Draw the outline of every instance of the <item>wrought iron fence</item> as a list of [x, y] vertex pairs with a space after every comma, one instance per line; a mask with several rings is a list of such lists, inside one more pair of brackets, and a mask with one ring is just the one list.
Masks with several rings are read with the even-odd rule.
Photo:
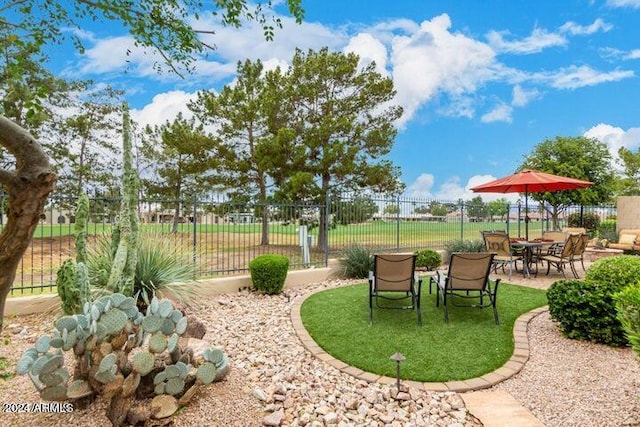
[[[530, 205], [527, 214], [520, 204], [507, 205], [499, 215], [464, 201], [450, 202], [436, 200], [345, 195], [327, 200], [325, 204], [278, 204], [236, 203], [219, 199], [166, 200], [141, 199], [138, 207], [142, 233], [148, 233], [158, 240], [158, 244], [190, 255], [194, 279], [248, 273], [248, 263], [258, 255], [269, 253], [281, 254], [290, 258], [290, 269], [327, 266], [328, 257], [337, 257], [350, 245], [358, 244], [374, 251], [412, 251], [425, 248], [444, 249], [449, 242], [460, 239], [471, 240], [480, 239], [480, 231], [490, 229], [507, 230], [511, 236], [524, 236], [527, 222], [530, 238], [540, 237], [545, 230], [583, 224], [593, 233], [608, 237], [615, 233], [615, 206], [565, 208], [555, 221], [543, 207]], [[56, 271], [65, 259], [74, 255], [74, 198], [55, 196], [50, 197], [45, 216], [35, 233], [33, 241], [22, 259], [11, 293], [16, 295], [55, 291]], [[95, 197], [90, 201], [91, 209], [88, 233], [90, 245], [110, 235], [119, 207], [119, 198]], [[4, 212], [5, 199], [0, 192], [0, 212]], [[0, 215], [0, 230], [4, 227], [5, 218]], [[593, 227], [594, 216], [599, 224]]]

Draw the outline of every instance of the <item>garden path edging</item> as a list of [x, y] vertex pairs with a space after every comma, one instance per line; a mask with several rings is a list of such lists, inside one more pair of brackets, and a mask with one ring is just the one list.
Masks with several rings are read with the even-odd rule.
[[[442, 391], [465, 392], [489, 388], [517, 374], [524, 366], [530, 355], [529, 344], [527, 333], [527, 325], [532, 319], [548, 310], [548, 306], [544, 306], [532, 310], [519, 316], [514, 323], [514, 352], [508, 361], [498, 369], [482, 376], [465, 380], [442, 382], [423, 382], [407, 380], [401, 381], [405, 386], [428, 391]], [[312, 292], [296, 300], [291, 308], [291, 321], [294, 329], [304, 347], [316, 357], [342, 372], [371, 383], [376, 382], [382, 384], [395, 384], [397, 379], [364, 371], [335, 358], [323, 350], [312, 338], [302, 323], [300, 309], [305, 300], [316, 292]]]

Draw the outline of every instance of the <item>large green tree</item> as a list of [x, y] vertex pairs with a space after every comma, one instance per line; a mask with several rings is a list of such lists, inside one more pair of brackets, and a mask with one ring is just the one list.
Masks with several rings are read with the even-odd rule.
[[150, 166], [144, 170], [142, 181], [148, 196], [154, 196], [173, 201], [175, 212], [173, 224], [176, 232], [179, 219], [183, 212], [182, 208], [185, 200], [191, 200], [197, 195], [205, 194], [214, 189], [219, 182], [217, 172], [219, 160], [216, 154], [218, 143], [213, 137], [207, 135], [202, 124], [196, 124], [195, 118], [187, 119], [180, 113], [173, 121], [154, 128], [148, 128], [140, 150], [140, 156]]
[[[29, 45], [30, 55], [19, 58], [10, 55], [5, 78], [10, 79], [9, 87], [17, 87], [28, 67], [28, 62], [42, 53], [44, 46], [62, 42], [69, 33], [63, 28], [82, 28], [82, 23], [88, 20], [106, 24], [119, 23], [129, 30], [137, 45], [160, 54], [164, 62], [156, 64], [158, 69], [168, 69], [180, 74], [191, 70], [197, 55], [211, 48], [198, 37], [202, 31], [191, 26], [203, 12], [204, 6], [200, 0], [140, 0], [135, 2], [116, 0], [78, 0], [74, 1], [56, 0], [20, 0], [0, 5], [0, 36], [5, 46]], [[0, 236], [0, 313], [4, 313], [4, 305], [14, 279], [17, 267], [33, 236], [49, 194], [53, 190], [56, 178], [47, 155], [35, 138], [20, 123], [8, 118], [3, 111], [0, 121], [0, 144], [15, 160], [15, 164], [0, 168], [0, 183], [8, 194], [7, 222]], [[263, 25], [267, 39], [273, 37], [274, 26], [279, 26], [279, 21], [271, 21], [263, 11], [264, 2], [257, 2], [257, 9], [249, 9], [247, 0], [216, 0], [212, 5], [213, 13], [220, 16], [225, 25], [239, 26], [244, 19], [256, 20]], [[35, 114], [51, 92], [45, 83], [32, 87], [34, 95], [29, 103], [21, 106], [25, 117]], [[286, 0], [290, 11], [299, 22], [304, 14], [300, 0]], [[79, 37], [73, 40], [82, 51]], [[266, 5], [269, 9], [272, 4], [269, 0]]]
[[532, 152], [526, 156], [519, 170], [532, 169], [557, 175], [570, 177], [593, 182], [593, 186], [583, 189], [536, 193], [530, 193], [529, 197], [534, 200], [545, 204], [545, 208], [551, 215], [554, 229], [559, 229], [559, 216], [569, 205], [596, 205], [610, 201], [614, 191], [615, 179], [612, 164], [612, 158], [605, 144], [594, 138], [578, 137], [557, 137], [553, 139], [548, 139], [537, 145]]
[[238, 64], [237, 80], [231, 85], [227, 85], [218, 93], [212, 90], [199, 92], [197, 100], [190, 103], [190, 107], [203, 123], [213, 125], [216, 136], [222, 143], [218, 146], [216, 156], [220, 161], [219, 178], [234, 200], [243, 199], [256, 200], [261, 208], [262, 230], [261, 245], [269, 245], [268, 222], [268, 212], [264, 207], [268, 197], [269, 181], [267, 158], [261, 154], [261, 147], [272, 142], [275, 136], [268, 123], [270, 101], [267, 94], [262, 62], [247, 61]]
[[640, 148], [634, 152], [625, 147], [621, 147], [618, 151], [618, 154], [623, 167], [622, 177], [618, 180], [618, 194], [624, 196], [633, 196], [640, 195]]
[[[318, 51], [309, 50], [305, 53], [297, 49], [291, 65], [281, 80], [283, 87], [278, 91], [281, 102], [286, 105], [279, 110], [287, 113], [285, 126], [289, 132], [281, 128], [275, 141], [263, 155], [268, 156], [274, 163], [271, 167], [280, 190], [277, 196], [290, 200], [305, 200], [324, 205], [330, 193], [367, 188], [383, 193], [397, 192], [400, 188], [398, 168], [385, 158], [391, 149], [397, 132], [394, 123], [402, 113], [401, 107], [390, 104], [395, 94], [392, 81], [376, 72], [374, 63], [360, 67], [358, 55], [330, 51], [324, 48]], [[320, 209], [318, 247], [325, 247], [327, 242], [325, 210]]]

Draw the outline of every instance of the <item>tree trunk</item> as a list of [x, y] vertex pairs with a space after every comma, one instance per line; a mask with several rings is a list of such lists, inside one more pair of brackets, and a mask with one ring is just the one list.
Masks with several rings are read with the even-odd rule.
[[[8, 150], [16, 159], [16, 167], [15, 171], [0, 170], [0, 184], [5, 187], [8, 194], [8, 209], [6, 225], [0, 235], [0, 313], [4, 314], [5, 302], [14, 280], [17, 269], [22, 257], [32, 241], [33, 234], [44, 212], [44, 208], [48, 195], [53, 191], [56, 178], [50, 166], [48, 157], [34, 138], [25, 130], [7, 118], [0, 116], [0, 144]], [[0, 332], [3, 324], [0, 317]]]

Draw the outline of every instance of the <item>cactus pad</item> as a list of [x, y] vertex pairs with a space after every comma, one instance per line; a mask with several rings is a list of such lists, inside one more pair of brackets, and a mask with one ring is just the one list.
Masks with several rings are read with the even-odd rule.
[[210, 362], [206, 362], [198, 367], [196, 375], [197, 379], [201, 381], [203, 384], [207, 385], [211, 383], [215, 379], [216, 373], [216, 366]]
[[107, 372], [97, 372], [94, 376], [95, 379], [101, 383], [106, 384], [116, 380], [115, 374], [110, 371], [105, 371]]
[[67, 388], [61, 385], [57, 385], [52, 387], [46, 387], [40, 391], [40, 395], [43, 400], [50, 401], [62, 401], [66, 400], [67, 396]]
[[171, 302], [167, 299], [163, 299], [159, 302], [158, 306], [158, 310], [157, 314], [162, 318], [166, 318], [170, 317], [173, 310], [173, 306]]
[[78, 325], [78, 323], [76, 319], [72, 316], [63, 316], [61, 317], [55, 321], [54, 325], [55, 325], [56, 329], [62, 333], [65, 328], [69, 331], [76, 329]]
[[121, 331], [125, 328], [128, 318], [128, 316], [122, 311], [118, 309], [114, 309], [109, 311], [102, 315], [98, 324], [98, 325], [102, 324], [105, 328], [105, 333], [108, 335], [112, 335]]
[[124, 397], [132, 396], [137, 389], [140, 383], [141, 379], [141, 375], [137, 372], [131, 372], [131, 374], [126, 377], [123, 383], [122, 388], [122, 393]]
[[78, 399], [92, 395], [93, 391], [90, 386], [88, 382], [84, 380], [75, 380], [68, 386], [67, 393], [67, 397], [70, 399]]
[[181, 373], [181, 369], [174, 365], [169, 365], [165, 367], [165, 371], [167, 378], [167, 380], [173, 378], [180, 377]]
[[119, 308], [120, 304], [127, 298], [124, 294], [120, 293], [114, 293], [110, 295], [110, 299], [112, 307], [116, 307]]
[[164, 319], [158, 316], [148, 315], [142, 319], [142, 326], [145, 331], [151, 333], [159, 331], [162, 327]]
[[160, 382], [162, 383], [157, 384], [154, 389], [154, 393], [157, 395], [161, 395], [165, 393], [166, 383], [164, 382]]
[[187, 319], [186, 317], [182, 317], [176, 324], [176, 328], [175, 326], [176, 332], [177, 334], [181, 335], [186, 331], [187, 325]]
[[169, 337], [167, 344], [167, 348], [170, 353], [173, 352], [178, 346], [178, 344], [179, 336], [175, 333]]
[[129, 315], [128, 311], [135, 308], [136, 313], [138, 311], [136, 306], [135, 299], [132, 297], [127, 297], [118, 305], [116, 306], [121, 310], [127, 312]]
[[117, 357], [115, 353], [110, 353], [106, 355], [105, 355], [103, 359], [100, 362], [98, 370], [100, 372], [105, 372], [110, 371], [117, 361]]
[[174, 378], [172, 378], [167, 381], [165, 388], [165, 393], [169, 394], [170, 395], [175, 395], [181, 393], [184, 389], [185, 383], [183, 379], [178, 377]]
[[149, 342], [149, 350], [154, 353], [160, 353], [164, 351], [167, 347], [167, 340], [165, 336], [161, 334], [157, 333], [150, 337]]
[[[60, 384], [65, 381], [65, 377], [59, 372], [60, 370], [53, 371], [55, 372], [41, 373], [37, 378], [44, 384], [49, 387], [52, 387]], [[61, 372], [66, 372], [65, 370]], [[68, 373], [67, 378], [68, 380]]]
[[37, 359], [32, 366], [31, 371], [34, 375], [39, 375], [43, 373], [52, 372], [62, 366], [64, 362], [63, 356], [59, 355], [46, 354]]
[[46, 353], [49, 350], [50, 346], [49, 341], [50, 343], [50, 337], [46, 335], [43, 335], [37, 340], [35, 344], [35, 348], [38, 352], [42, 353]]
[[19, 375], [23, 375], [27, 373], [31, 368], [35, 361], [33, 357], [29, 354], [28, 353], [24, 353], [17, 363], [17, 369], [16, 367], [17, 372]]
[[57, 348], [55, 349], [61, 348], [63, 347], [65, 342], [62, 338], [58, 337], [59, 338], [52, 338], [49, 343], [49, 345], [53, 348]]
[[174, 309], [171, 314], [171, 316], [170, 316], [173, 321], [176, 325], [183, 316], [182, 312], [176, 309]]
[[164, 318], [164, 320], [161, 328], [161, 332], [166, 335], [170, 335], [174, 333], [175, 331], [175, 325], [173, 321], [169, 318]]
[[155, 359], [153, 355], [147, 351], [140, 351], [133, 356], [132, 360], [133, 368], [139, 373], [143, 376], [148, 374], [153, 369], [154, 365]]
[[75, 329], [69, 332], [64, 339], [64, 343], [62, 347], [62, 350], [67, 351], [69, 350], [76, 344], [77, 340], [77, 333]]
[[167, 380], [167, 375], [165, 371], [162, 371], [155, 375], [153, 382], [155, 386]]
[[180, 378], [186, 378], [186, 377], [189, 373], [189, 368], [186, 363], [181, 362], [177, 362], [174, 366], [176, 366], [180, 371], [180, 375], [179, 373]]

